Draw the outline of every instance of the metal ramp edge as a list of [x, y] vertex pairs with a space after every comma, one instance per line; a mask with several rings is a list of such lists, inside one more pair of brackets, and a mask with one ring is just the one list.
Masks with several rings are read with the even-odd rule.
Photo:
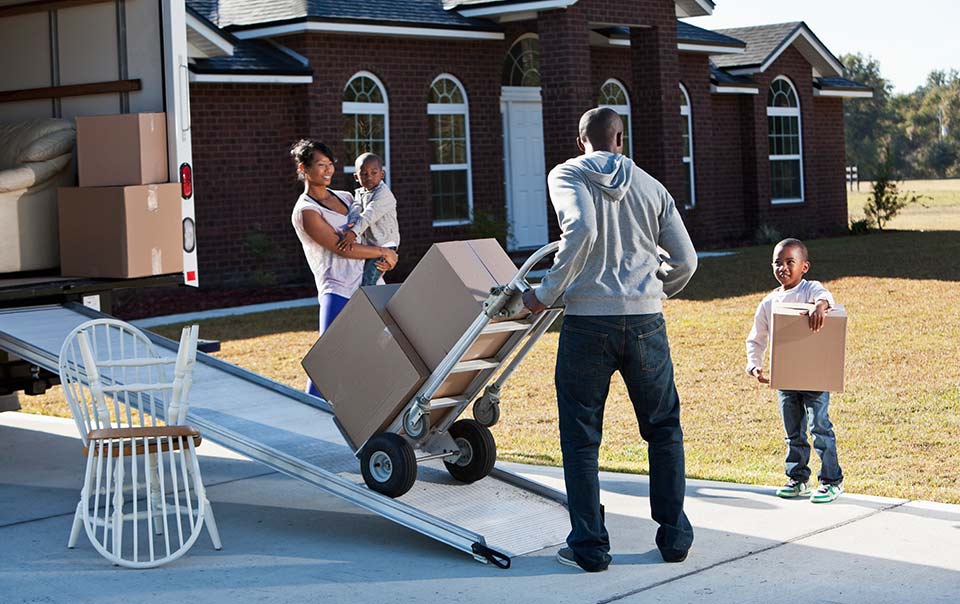
[[[284, 474], [311, 484], [337, 497], [471, 555], [477, 560], [508, 566], [510, 558], [527, 552], [497, 551], [488, 547], [484, 536], [404, 502], [384, 496], [339, 475], [269, 447], [262, 446], [223, 426], [191, 413], [188, 419], [210, 440]], [[236, 378], [266, 388], [283, 397], [317, 409], [333, 417], [329, 403], [212, 356], [198, 352], [197, 362]], [[0, 348], [51, 372], [58, 372], [58, 351], [46, 350], [28, 341], [4, 333], [0, 320]], [[496, 468], [485, 480], [498, 480], [565, 507], [566, 500], [563, 493], [500, 468]], [[70, 303], [14, 309], [0, 309], [0, 318], [21, 311], [35, 311], [63, 309], [81, 315], [77, 325], [89, 319], [110, 317], [78, 304]], [[146, 334], [158, 347], [175, 352], [177, 343], [145, 330]], [[63, 331], [65, 336], [74, 325]]]

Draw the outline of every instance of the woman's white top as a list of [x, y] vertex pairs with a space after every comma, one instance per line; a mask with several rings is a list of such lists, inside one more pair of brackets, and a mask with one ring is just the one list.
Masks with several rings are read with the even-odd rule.
[[[362, 280], [363, 261], [358, 259], [349, 259], [338, 255], [317, 243], [304, 229], [303, 213], [309, 211], [319, 213], [335, 230], [343, 230], [347, 223], [347, 216], [327, 209], [305, 193], [300, 196], [292, 212], [292, 224], [301, 243], [307, 262], [314, 275], [319, 300], [324, 294], [331, 293], [348, 298], [359, 288]], [[354, 200], [350, 192], [329, 190], [345, 203], [347, 208], [353, 205]]]

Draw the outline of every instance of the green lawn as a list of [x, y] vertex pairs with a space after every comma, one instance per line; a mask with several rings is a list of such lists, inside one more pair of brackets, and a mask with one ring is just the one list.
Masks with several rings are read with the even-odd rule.
[[[916, 204], [903, 209], [885, 228], [909, 230], [960, 230], [960, 179], [945, 179], [947, 180], [905, 181], [898, 183], [898, 187], [901, 192], [907, 191], [921, 194], [925, 198]], [[859, 191], [848, 192], [848, 209], [851, 219], [858, 219], [864, 216], [863, 208], [870, 194], [870, 182], [862, 182]]]
[[[849, 314], [845, 392], [832, 396], [831, 411], [848, 492], [960, 503], [960, 292], [960, 184], [957, 180], [917, 184], [915, 190], [931, 194], [930, 208], [911, 208], [889, 225], [892, 230], [919, 223], [915, 230], [893, 230], [883, 233], [809, 241], [812, 263], [811, 278], [824, 281]], [[775, 394], [744, 374], [744, 343], [756, 304], [776, 283], [769, 270], [770, 245], [737, 249], [735, 255], [703, 259], [698, 273], [679, 299], [668, 301], [665, 307], [683, 410], [688, 476], [768, 485], [781, 484], [784, 447]], [[553, 379], [557, 334], [546, 334], [504, 388], [502, 421], [494, 429], [501, 459], [548, 464], [560, 464]], [[305, 380], [298, 362], [315, 340], [316, 312], [312, 308], [201, 322], [201, 337], [223, 340], [222, 358], [300, 388]], [[615, 376], [607, 408], [601, 462], [606, 469], [645, 472], [648, 460], [622, 382]], [[22, 397], [27, 411], [64, 415], [68, 414], [56, 390], [42, 397]], [[178, 334], [178, 327], [157, 330], [169, 337]], [[943, 214], [925, 213], [937, 207]]]

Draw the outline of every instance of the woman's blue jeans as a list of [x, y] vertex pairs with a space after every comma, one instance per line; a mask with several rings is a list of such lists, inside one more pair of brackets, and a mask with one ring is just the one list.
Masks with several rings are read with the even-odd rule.
[[[319, 307], [319, 335], [321, 336], [332, 323], [345, 306], [350, 299], [336, 294], [328, 293], [321, 296]], [[305, 391], [310, 394], [317, 397], [323, 398], [322, 394], [316, 387], [308, 377]]]
[[788, 391], [782, 390], [777, 392], [785, 431], [785, 439], [787, 446], [785, 469], [787, 476], [797, 481], [808, 482], [811, 474], [809, 463], [811, 448], [806, 435], [808, 426], [813, 440], [813, 446], [820, 458], [821, 464], [818, 480], [822, 484], [838, 484], [844, 479], [838, 460], [835, 434], [828, 414], [829, 400], [829, 392], [797, 391]]
[[569, 510], [572, 528], [567, 541], [581, 565], [599, 567], [609, 560], [609, 537], [602, 518], [599, 493], [598, 454], [602, 436], [603, 413], [612, 375], [616, 370], [621, 373], [633, 404], [641, 435], [648, 444], [651, 518], [660, 525], [655, 540], [661, 552], [686, 552], [693, 542], [693, 529], [683, 510], [685, 487], [685, 467], [679, 396], [676, 389], [665, 323], [661, 313], [642, 315], [612, 316], [565, 316], [561, 329], [555, 377], [558, 401], [560, 437]]

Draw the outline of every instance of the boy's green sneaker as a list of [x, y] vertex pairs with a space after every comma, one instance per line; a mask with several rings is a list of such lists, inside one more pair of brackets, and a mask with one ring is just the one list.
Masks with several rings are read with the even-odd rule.
[[811, 491], [806, 482], [790, 479], [786, 484], [778, 488], [776, 492], [777, 497], [788, 498], [805, 497], [810, 495]]
[[838, 483], [836, 484], [821, 484], [818, 488], [810, 497], [810, 501], [813, 503], [826, 503], [831, 502], [837, 499], [843, 491], [842, 483]]

